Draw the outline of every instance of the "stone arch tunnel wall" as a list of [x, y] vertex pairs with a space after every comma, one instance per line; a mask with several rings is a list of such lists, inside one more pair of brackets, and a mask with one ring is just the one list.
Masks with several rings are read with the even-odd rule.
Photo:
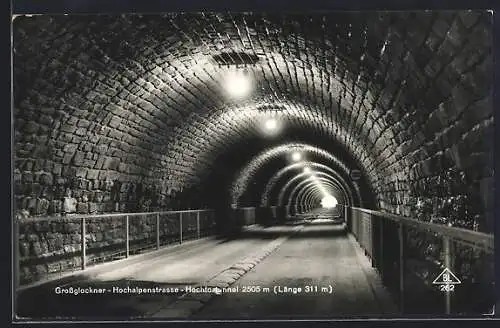
[[[15, 208], [35, 215], [59, 215], [65, 190], [70, 188], [78, 200], [77, 210], [82, 213], [221, 206], [230, 203], [230, 188], [235, 173], [263, 150], [281, 143], [313, 140], [338, 154], [350, 169], [360, 169], [375, 198], [372, 207], [425, 220], [443, 216], [460, 226], [472, 228], [475, 216], [482, 230], [491, 230], [492, 218], [492, 133], [493, 123], [491, 99], [491, 17], [487, 12], [466, 12], [275, 14], [168, 14], [164, 15], [40, 16], [16, 18], [14, 22], [14, 159]], [[220, 87], [220, 78], [226, 67], [215, 62], [213, 54], [242, 52], [258, 56], [259, 63], [247, 66], [255, 82], [253, 93], [245, 100], [227, 99]], [[260, 127], [262, 118], [271, 113], [283, 121], [285, 128], [279, 139], [262, 138]]]
[[[284, 179], [270, 190], [265, 190], [279, 172], [289, 165], [290, 154], [297, 150], [301, 155], [303, 159], [295, 165], [301, 169], [307, 165], [309, 161], [313, 160], [322, 163], [343, 181], [345, 187], [349, 190], [353, 189], [356, 196], [356, 206], [362, 205], [362, 198], [359, 188], [360, 184], [363, 188], [365, 201], [370, 198], [368, 185], [366, 181], [362, 181], [354, 183], [349, 176], [349, 167], [335, 155], [321, 148], [305, 143], [286, 143], [267, 149], [253, 157], [237, 174], [233, 179], [234, 181], [231, 187], [232, 199], [232, 203], [238, 206], [265, 206], [276, 205], [273, 193], [278, 193], [283, 186], [287, 179]], [[312, 166], [316, 172], [317, 167]]]
[[[327, 166], [323, 164], [307, 161], [302, 162], [304, 163], [295, 163], [287, 166], [274, 174], [271, 178], [266, 185], [263, 193], [262, 194], [261, 204], [266, 204], [272, 194], [273, 189], [278, 189], [280, 184], [279, 183], [281, 179], [291, 178], [294, 175], [296, 175], [301, 172], [305, 172], [305, 168], [309, 169], [310, 173], [314, 168], [315, 172], [323, 172], [335, 175], [338, 181], [338, 182], [342, 184], [341, 188], [345, 196], [346, 205], [353, 206], [354, 204], [352, 192], [347, 186], [347, 181], [341, 178], [336, 171]], [[358, 199], [360, 198], [358, 193], [357, 195]]]

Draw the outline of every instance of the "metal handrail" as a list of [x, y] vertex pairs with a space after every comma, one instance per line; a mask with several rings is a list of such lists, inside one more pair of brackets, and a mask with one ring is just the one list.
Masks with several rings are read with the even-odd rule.
[[[116, 219], [125, 220], [123, 225], [125, 240], [119, 243], [125, 244], [124, 249], [119, 252], [128, 258], [134, 250], [131, 248], [132, 240], [130, 225], [138, 219], [145, 218], [155, 220], [155, 236], [152, 236], [152, 241], [148, 248], [154, 248], [159, 249], [163, 246], [161, 238], [160, 223], [161, 221], [173, 219], [178, 221], [178, 228], [172, 233], [177, 235], [177, 242], [182, 243], [186, 239], [185, 232], [183, 228], [187, 218], [185, 214], [192, 213], [197, 214], [193, 217], [196, 228], [193, 225], [195, 239], [199, 239], [205, 235], [205, 229], [202, 225], [202, 220], [207, 220], [211, 222], [212, 227], [215, 223], [212, 215], [205, 217], [199, 214], [204, 213], [215, 213], [216, 209], [196, 209], [194, 210], [154, 211], [155, 212], [117, 213], [81, 214], [73, 214], [65, 216], [43, 217], [31, 217], [27, 218], [19, 217], [14, 217], [14, 235], [15, 261], [16, 268], [14, 277], [16, 288], [20, 286], [20, 272], [21, 259], [19, 249], [19, 231], [23, 225], [28, 224], [50, 222], [70, 223], [75, 221], [79, 221], [81, 225], [79, 229], [80, 241], [80, 249], [74, 253], [81, 258], [80, 270], [85, 270], [92, 260], [87, 253], [88, 249], [87, 230], [89, 221], [95, 220], [97, 224], [103, 222], [103, 219]], [[246, 211], [251, 210], [256, 210], [256, 207], [246, 207], [233, 209]], [[174, 217], [168, 217], [166, 216], [174, 215]], [[190, 235], [190, 239], [194, 237]]]
[[[494, 249], [494, 236], [490, 234], [449, 226], [426, 222], [410, 218], [405, 216], [357, 207], [352, 207], [341, 204], [338, 204], [345, 209], [345, 216], [347, 217], [349, 213], [348, 209], [352, 209], [352, 213], [364, 213], [370, 215], [370, 220], [374, 217], [390, 220], [397, 223], [397, 231], [399, 243], [398, 247], [399, 275], [399, 306], [402, 313], [405, 307], [405, 282], [406, 268], [405, 264], [406, 258], [406, 237], [404, 231], [404, 227], [411, 227], [423, 231], [433, 233], [441, 239], [442, 252], [440, 265], [449, 270], [454, 262], [455, 248], [453, 242], [459, 243], [471, 248], [478, 248], [487, 253], [492, 254]], [[381, 275], [384, 276], [385, 272], [383, 261], [385, 254], [383, 250], [384, 230], [383, 228], [379, 230], [380, 236], [376, 237], [379, 241], [382, 251], [376, 256]], [[360, 244], [363, 248], [374, 246], [374, 240], [370, 237], [365, 241], [366, 231], [358, 231], [354, 233]], [[446, 314], [451, 314], [452, 302], [452, 293], [446, 291], [445, 298]], [[358, 230], [360, 222], [357, 221], [355, 230]], [[358, 216], [355, 220], [359, 220]], [[374, 256], [373, 252], [370, 256]]]
[[93, 214], [72, 214], [64, 216], [40, 217], [20, 218], [15, 221], [21, 223], [35, 222], [48, 221], [65, 221], [70, 220], [93, 219], [106, 219], [126, 216], [133, 217], [143, 216], [156, 215], [191, 213], [197, 213], [215, 211], [212, 209], [200, 209], [198, 210], [185, 210], [167, 211], [145, 212], [140, 212], [130, 213], [126, 212], [120, 213], [107, 213]]
[[429, 231], [451, 238], [457, 241], [465, 241], [470, 243], [474, 246], [478, 246], [493, 253], [494, 247], [494, 235], [461, 228], [426, 222], [395, 214], [356, 207], [349, 207], [352, 209], [376, 216], [387, 218], [393, 221], [410, 225], [418, 229]]
[[20, 270], [21, 260], [19, 250], [19, 230], [23, 224], [27, 224], [41, 222], [63, 222], [68, 223], [74, 221], [80, 221], [81, 225], [79, 235], [81, 236], [80, 245], [81, 270], [85, 270], [91, 259], [87, 255], [87, 227], [88, 221], [95, 219], [125, 219], [124, 225], [125, 233], [125, 249], [120, 253], [124, 253], [127, 259], [131, 253], [131, 243], [130, 228], [131, 218], [148, 218], [155, 219], [155, 226], [156, 234], [154, 244], [152, 243], [153, 248], [160, 249], [161, 243], [160, 222], [166, 218], [162, 215], [177, 215], [174, 219], [179, 221], [179, 229], [174, 233], [178, 233], [179, 243], [183, 243], [183, 224], [184, 219], [183, 214], [188, 213], [196, 213], [196, 226], [195, 239], [201, 238], [201, 217], [200, 213], [207, 212], [214, 212], [214, 209], [200, 209], [198, 210], [157, 211], [155, 212], [129, 213], [121, 213], [79, 214], [66, 216], [50, 217], [17, 218], [14, 222], [14, 235], [15, 261], [16, 266], [14, 279], [16, 288], [20, 287]]

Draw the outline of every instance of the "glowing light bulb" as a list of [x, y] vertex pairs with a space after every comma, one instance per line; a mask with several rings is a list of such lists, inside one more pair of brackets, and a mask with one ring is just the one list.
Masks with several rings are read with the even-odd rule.
[[252, 88], [252, 83], [249, 77], [241, 72], [231, 72], [226, 76], [225, 85], [226, 90], [231, 97], [236, 98], [242, 98], [249, 94]]
[[271, 131], [273, 131], [277, 129], [278, 125], [276, 120], [274, 119], [269, 119], [265, 122], [265, 126], [266, 130]]
[[302, 159], [302, 155], [298, 152], [294, 152], [292, 155], [292, 160], [295, 161], [300, 161]]
[[311, 171], [312, 170], [308, 167], [305, 167], [303, 171], [305, 173], [310, 173]]

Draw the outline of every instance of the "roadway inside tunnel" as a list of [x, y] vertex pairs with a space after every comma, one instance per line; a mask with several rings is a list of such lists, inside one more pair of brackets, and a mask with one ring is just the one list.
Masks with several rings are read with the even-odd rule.
[[[108, 256], [107, 247], [125, 247], [126, 256], [130, 256], [130, 245], [148, 247], [181, 242], [183, 238], [199, 238], [202, 232], [227, 241], [205, 240], [173, 252], [168, 247], [160, 258], [147, 258], [129, 267], [110, 270], [83, 282], [106, 286], [136, 280], [145, 285], [198, 283], [231, 266], [250, 250], [276, 246], [272, 254], [236, 283], [269, 285], [308, 283], [322, 285], [331, 280], [338, 288], [338, 297], [303, 295], [226, 294], [219, 297], [194, 315], [200, 318], [220, 315], [230, 305], [245, 315], [370, 315], [385, 312], [384, 303], [376, 300], [385, 288], [371, 284], [379, 274], [397, 286], [403, 306], [405, 253], [416, 257], [422, 279], [415, 288], [432, 285], [431, 274], [453, 264], [473, 288], [479, 278], [485, 291], [492, 280], [479, 269], [492, 266], [488, 256], [493, 224], [493, 118], [491, 102], [491, 16], [483, 11], [425, 12], [239, 13], [167, 13], [159, 15], [47, 15], [18, 17], [13, 20], [14, 132], [14, 192], [18, 285], [36, 282], [57, 270], [85, 269], [88, 260]], [[44, 304], [30, 305], [30, 292], [21, 297], [21, 313], [54, 316], [66, 315], [97, 316], [108, 314], [141, 316], [160, 303], [158, 295], [143, 297], [110, 295], [74, 298], [54, 296], [50, 290], [41, 287], [32, 291]], [[334, 199], [346, 225], [304, 222], [304, 228], [293, 235], [296, 216], [325, 204], [324, 199]], [[464, 251], [457, 245], [451, 247], [449, 237], [459, 235], [486, 249]], [[443, 240], [410, 230], [405, 223], [447, 232]], [[360, 245], [373, 268], [360, 264], [356, 242]], [[453, 262], [444, 250], [456, 248], [461, 252]], [[179, 295], [169, 295], [164, 302], [175, 304]], [[283, 237], [290, 238], [278, 247], [273, 242]]]
[[394, 302], [384, 289], [368, 261], [357, 253], [363, 253], [352, 239], [348, 238], [343, 227], [313, 221], [265, 260], [236, 282], [240, 290], [247, 288], [251, 291], [247, 293], [225, 293], [193, 315], [192, 319], [284, 319], [288, 318], [305, 319], [386, 317], [398, 315], [398, 311]]
[[[28, 289], [19, 296], [19, 316], [27, 318], [63, 319], [78, 318], [114, 319], [126, 316], [133, 318], [149, 317], [166, 318], [186, 318], [186, 306], [182, 303], [172, 306], [186, 291], [187, 286], [210, 286], [209, 281], [225, 269], [233, 267], [244, 258], [249, 256], [249, 249], [257, 250], [284, 236], [289, 237], [285, 242], [236, 280], [226, 292], [218, 293], [197, 292], [192, 298], [203, 301], [192, 315], [194, 319], [275, 318], [297, 316], [302, 318], [389, 315], [397, 312], [393, 301], [382, 286], [374, 271], [352, 238], [348, 237], [343, 220], [332, 220], [332, 209], [315, 211], [311, 219], [286, 226], [247, 228], [237, 240], [222, 241], [211, 238], [176, 249], [164, 250], [117, 264], [100, 267], [63, 285], [51, 283]], [[170, 291], [156, 294], [148, 293], [141, 295], [111, 290], [118, 288], [122, 291], [127, 288], [164, 288]], [[103, 293], [72, 295], [68, 289], [89, 288], [107, 290]], [[313, 219], [321, 215], [328, 219]], [[241, 292], [228, 292], [234, 288]], [[328, 286], [334, 290], [327, 291]]]

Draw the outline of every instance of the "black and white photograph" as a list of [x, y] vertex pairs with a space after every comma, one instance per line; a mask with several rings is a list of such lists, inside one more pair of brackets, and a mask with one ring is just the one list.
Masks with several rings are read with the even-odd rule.
[[16, 321], [149, 320], [183, 321], [246, 320], [312, 320], [418, 318], [443, 317], [484, 318], [495, 314], [494, 227], [493, 10], [340, 11], [282, 12], [208, 11], [108, 14], [25, 14], [12, 17], [12, 77], [13, 307]]

